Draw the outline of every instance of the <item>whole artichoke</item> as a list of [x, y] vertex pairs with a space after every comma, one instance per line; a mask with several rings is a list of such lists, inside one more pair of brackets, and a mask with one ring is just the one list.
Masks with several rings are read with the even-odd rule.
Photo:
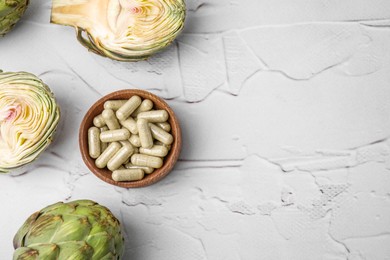
[[57, 24], [75, 26], [78, 40], [86, 47], [97, 54], [121, 61], [136, 61], [145, 59], [169, 45], [180, 32], [183, 28], [184, 24], [186, 10], [184, 0], [53, 0], [51, 22]]
[[0, 36], [4, 36], [6, 33], [10, 31], [24, 13], [27, 8], [29, 1], [30, 0], [0, 0]]
[[36, 260], [40, 259], [51, 260], [118, 260], [122, 258], [124, 247], [124, 239], [122, 235], [120, 223], [111, 212], [107, 208], [89, 200], [79, 200], [74, 202], [64, 203], [60, 202], [49, 206], [31, 215], [18, 231], [14, 238], [14, 245], [15, 251], [13, 257], [14, 260]]
[[25, 72], [10, 72], [6, 73], [0, 71], [0, 173], [6, 173], [14, 170], [19, 167], [31, 162], [37, 158], [51, 143], [60, 118], [60, 111], [55, 99], [48, 86], [38, 78], [32, 74]]

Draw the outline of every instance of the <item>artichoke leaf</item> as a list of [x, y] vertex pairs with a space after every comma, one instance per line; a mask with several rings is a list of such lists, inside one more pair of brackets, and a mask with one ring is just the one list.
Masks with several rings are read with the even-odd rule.
[[88, 218], [84, 216], [66, 215], [62, 215], [64, 221], [62, 225], [56, 230], [56, 232], [51, 239], [50, 242], [54, 243], [58, 242], [75, 241], [80, 241], [84, 239], [89, 233], [92, 227], [88, 220]]
[[[22, 248], [25, 250], [22, 255], [21, 253], [16, 259], [38, 259], [53, 260], [57, 260], [59, 255], [60, 250], [58, 246], [54, 244], [37, 244], [29, 247], [28, 248], [24, 247]], [[16, 251], [21, 251], [20, 248]]]
[[40, 214], [40, 212], [35, 212], [27, 219], [20, 229], [19, 229], [14, 237], [13, 242], [14, 248], [16, 248], [24, 246], [24, 241], [25, 237], [32, 225], [32, 223], [34, 223]]
[[83, 241], [71, 241], [59, 244], [60, 249], [60, 253], [58, 259], [62, 260], [82, 260], [91, 259], [93, 254], [94, 249], [86, 243]]
[[111, 252], [115, 252], [115, 241], [113, 240], [111, 235], [110, 235], [106, 232], [102, 232], [93, 235], [86, 238], [86, 243], [93, 247], [95, 250], [94, 249], [93, 259], [102, 259], [103, 257]]
[[36, 250], [31, 248], [25, 247], [20, 247], [16, 250], [15, 251], [13, 256], [13, 260], [38, 260], [39, 254], [40, 253]]
[[29, 246], [33, 244], [42, 243], [43, 240], [46, 243], [50, 243], [53, 237], [57, 232], [63, 221], [62, 217], [58, 215], [42, 215], [31, 225], [29, 230], [25, 237], [24, 241], [23, 246]]

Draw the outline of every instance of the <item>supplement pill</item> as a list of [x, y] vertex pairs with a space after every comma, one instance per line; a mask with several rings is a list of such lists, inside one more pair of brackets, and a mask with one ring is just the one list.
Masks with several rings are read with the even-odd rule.
[[156, 125], [164, 130], [164, 131], [169, 132], [171, 131], [171, 126], [168, 122], [165, 122], [161, 123], [155, 123], [155, 125]]
[[120, 143], [116, 142], [112, 142], [102, 154], [96, 159], [95, 164], [97, 167], [101, 169], [107, 166], [108, 161], [121, 149], [121, 147]]
[[139, 152], [143, 154], [159, 157], [164, 157], [168, 154], [168, 150], [167, 147], [160, 145], [156, 145], [151, 148], [142, 148], [144, 147], [139, 148]]
[[131, 158], [131, 163], [136, 166], [143, 166], [155, 168], [161, 168], [163, 164], [163, 160], [161, 158], [147, 155], [141, 154], [134, 154]]
[[165, 131], [161, 128], [155, 125], [156, 124], [149, 123], [150, 129], [152, 133], [153, 138], [167, 145], [168, 145], [172, 144], [173, 140], [173, 136]]
[[112, 175], [112, 179], [115, 181], [121, 182], [122, 181], [135, 181], [140, 180], [144, 177], [144, 173], [142, 169], [120, 169], [122, 170], [117, 170], [113, 171]]
[[138, 119], [137, 121], [137, 125], [139, 133], [139, 137], [141, 142], [141, 146], [145, 148], [151, 148], [153, 145], [153, 139], [152, 134], [150, 128], [146, 119]]
[[126, 100], [109, 100], [104, 103], [104, 109], [110, 109], [116, 111], [128, 101]]
[[126, 129], [118, 129], [116, 130], [111, 130], [100, 133], [100, 140], [103, 142], [109, 142], [120, 141], [124, 141], [130, 138], [130, 132]]
[[130, 117], [128, 119], [121, 121], [119, 121], [122, 126], [126, 128], [133, 134], [138, 134], [138, 131], [137, 124], [134, 118]]
[[124, 146], [108, 161], [107, 166], [107, 168], [112, 171], [117, 170], [129, 157], [133, 154], [134, 150], [132, 146]]
[[101, 114], [97, 116], [93, 119], [93, 122], [94, 126], [98, 127], [100, 128], [105, 126], [106, 124], [104, 119], [102, 115]]
[[115, 115], [114, 111], [110, 109], [105, 109], [107, 110], [103, 110], [102, 115], [106, 123], [106, 124], [110, 130], [115, 130], [120, 128], [120, 125]]
[[142, 112], [150, 111], [153, 107], [153, 102], [151, 100], [147, 99], [143, 100], [141, 104], [137, 109], [137, 110], [132, 113], [133, 118], [134, 117], [137, 117], [138, 114]]
[[96, 127], [90, 127], [88, 131], [88, 140], [89, 154], [91, 158], [95, 159], [99, 157], [101, 153], [100, 140], [99, 141], [100, 130]]
[[116, 115], [119, 120], [126, 120], [140, 105], [142, 101], [140, 97], [138, 96], [133, 96], [121, 107], [117, 110]]
[[138, 114], [137, 118], [140, 119], [145, 119], [152, 123], [157, 122], [166, 122], [168, 119], [169, 115], [167, 111], [163, 110], [152, 110], [154, 111], [143, 112], [139, 114]]

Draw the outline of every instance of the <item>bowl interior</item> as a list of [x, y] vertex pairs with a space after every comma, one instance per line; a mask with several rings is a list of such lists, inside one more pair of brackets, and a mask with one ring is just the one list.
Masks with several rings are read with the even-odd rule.
[[[181, 130], [177, 119], [173, 111], [164, 100], [147, 91], [132, 89], [128, 89], [126, 90], [121, 90], [107, 95], [97, 101], [89, 110], [86, 114], [80, 126], [79, 139], [80, 150], [83, 159], [88, 168], [98, 177], [104, 181], [113, 185], [128, 188], [142, 187], [150, 185], [160, 180], [164, 177], [171, 171], [179, 156], [181, 148]], [[156, 169], [153, 173], [145, 176], [142, 180], [130, 182], [117, 182], [113, 180], [111, 176], [112, 172], [106, 168], [100, 169], [95, 166], [95, 160], [89, 156], [88, 147], [88, 130], [93, 124], [94, 117], [100, 114], [104, 109], [104, 102], [108, 100], [128, 99], [134, 95], [138, 95], [143, 99], [150, 99], [154, 104], [154, 109], [161, 109], [165, 110], [169, 113], [169, 117], [168, 121], [172, 128], [170, 133], [174, 136], [174, 141], [168, 154], [164, 159], [164, 164], [160, 169]]]

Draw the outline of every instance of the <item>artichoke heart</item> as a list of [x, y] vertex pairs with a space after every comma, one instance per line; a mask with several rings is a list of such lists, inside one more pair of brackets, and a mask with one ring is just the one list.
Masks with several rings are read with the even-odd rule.
[[71, 26], [75, 27], [78, 40], [86, 47], [97, 54], [116, 60], [123, 61], [133, 61], [144, 60], [165, 47], [171, 43], [183, 28], [186, 13], [184, 0], [53, 0], [51, 19], [52, 23]]
[[13, 260], [38, 259], [69, 260], [69, 259], [110, 260], [120, 260], [124, 252], [124, 239], [122, 235], [121, 226], [117, 218], [107, 208], [89, 200], [80, 200], [66, 203], [59, 202], [49, 206], [31, 215], [19, 229], [14, 238], [14, 245], [15, 251], [13, 256]]
[[5, 73], [0, 71], [0, 173], [7, 173], [36, 159], [50, 144], [58, 124], [60, 116], [60, 111], [55, 99], [48, 86], [43, 83], [38, 77], [26, 72], [9, 72]]
[[30, 0], [0, 0], [0, 36], [3, 36], [10, 31], [13, 27], [19, 20], [24, 13], [27, 8], [29, 1]]

